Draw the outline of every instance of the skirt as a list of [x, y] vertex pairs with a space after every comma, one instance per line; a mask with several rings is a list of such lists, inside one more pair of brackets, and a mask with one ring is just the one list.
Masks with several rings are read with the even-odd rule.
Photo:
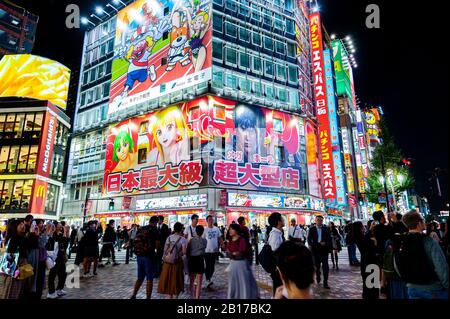
[[188, 264], [189, 274], [204, 274], [205, 272], [205, 265], [204, 256], [202, 255], [200, 256], [189, 256], [188, 259]]
[[243, 260], [230, 260], [228, 283], [228, 290], [227, 299], [259, 299], [259, 294], [258, 287], [247, 259]]
[[3, 275], [0, 278], [0, 299], [21, 299], [22, 296], [24, 291], [25, 285], [25, 280], [21, 280], [13, 279], [12, 277]]
[[99, 247], [97, 246], [89, 246], [84, 248], [84, 255], [83, 253], [84, 258], [98, 258], [99, 256]]
[[160, 275], [158, 287], [157, 292], [161, 294], [175, 295], [179, 295], [184, 289], [183, 263], [180, 259], [179, 263], [173, 264], [163, 263], [162, 271]]

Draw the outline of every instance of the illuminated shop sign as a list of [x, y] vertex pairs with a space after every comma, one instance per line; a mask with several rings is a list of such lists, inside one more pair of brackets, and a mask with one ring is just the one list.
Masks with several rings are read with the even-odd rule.
[[309, 197], [303, 196], [280, 196], [260, 194], [248, 194], [232, 193], [228, 193], [228, 206], [233, 207], [248, 207], [271, 208], [301, 209], [324, 210], [324, 201], [320, 199], [314, 199]]
[[207, 206], [207, 194], [197, 194], [195, 195], [189, 195], [169, 197], [157, 198], [138, 200], [136, 202], [136, 210], [140, 211], [145, 210], [164, 209], [183, 208]]
[[310, 17], [310, 31], [312, 50], [314, 93], [316, 104], [316, 110], [319, 132], [319, 142], [322, 166], [324, 198], [329, 199], [336, 197], [336, 192], [333, 162], [330, 125], [328, 115], [328, 109], [326, 91], [324, 66], [323, 51], [322, 27], [319, 13], [313, 13]]

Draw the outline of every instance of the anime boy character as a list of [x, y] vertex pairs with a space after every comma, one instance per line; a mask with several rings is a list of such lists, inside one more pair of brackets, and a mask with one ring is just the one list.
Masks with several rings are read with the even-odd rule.
[[153, 137], [153, 145], [155, 146], [150, 153], [148, 161], [151, 165], [157, 165], [161, 167], [164, 167], [166, 163], [171, 163], [174, 167], [184, 160], [190, 160], [189, 145], [189, 131], [181, 110], [177, 106], [172, 106], [159, 111], [153, 115], [151, 122], [151, 130]]
[[134, 151], [134, 144], [132, 139], [130, 135], [127, 131], [123, 130], [116, 135], [113, 146], [113, 156], [112, 160], [117, 163], [118, 163], [112, 172], [126, 172], [130, 169], [134, 168], [136, 164], [136, 155]]

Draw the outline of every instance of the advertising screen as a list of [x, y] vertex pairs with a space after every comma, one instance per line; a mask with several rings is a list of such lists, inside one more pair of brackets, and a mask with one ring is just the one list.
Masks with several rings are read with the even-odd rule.
[[324, 58], [325, 71], [327, 95], [329, 118], [331, 137], [332, 151], [336, 189], [336, 202], [340, 205], [345, 205], [347, 204], [345, 182], [343, 171], [343, 159], [341, 154], [339, 138], [338, 117], [336, 110], [336, 101], [331, 60], [331, 53], [329, 49], [325, 49], [323, 54]]
[[252, 105], [237, 104], [233, 101], [217, 97], [207, 96], [184, 103], [167, 107], [158, 111], [126, 120], [110, 127], [107, 142], [104, 183], [105, 194], [143, 193], [167, 190], [175, 190], [203, 186], [209, 184], [225, 187], [271, 191], [281, 190], [298, 193], [302, 189], [299, 123], [299, 119], [293, 115]]
[[310, 26], [312, 53], [314, 88], [314, 93], [316, 105], [316, 113], [318, 122], [319, 134], [319, 141], [322, 167], [321, 171], [322, 171], [324, 198], [328, 199], [332, 199], [336, 197], [336, 188], [334, 174], [334, 167], [332, 156], [331, 134], [329, 121], [324, 69], [322, 27], [320, 15], [319, 13], [313, 13], [310, 17]]
[[249, 207], [259, 207], [276, 208], [280, 208], [284, 207], [284, 202], [283, 204], [284, 197], [280, 196], [263, 195], [255, 194], [246, 194], [232, 193], [228, 193], [228, 206]]
[[37, 56], [25, 54], [19, 55], [5, 55], [0, 61], [0, 97], [20, 97], [31, 98], [41, 100], [47, 100], [56, 105], [64, 109], [66, 108], [70, 77], [70, 70], [62, 64], [52, 60]]
[[174, 208], [185, 208], [205, 206], [207, 205], [207, 194], [196, 194], [194, 195], [177, 196], [171, 197], [157, 198], [138, 200], [136, 202], [136, 210], [140, 211], [141, 210], [167, 209]]
[[211, 18], [211, 0], [190, 1], [186, 0], [137, 0], [118, 13], [112, 70], [112, 76], [110, 96], [109, 114], [116, 112], [157, 97], [210, 80], [212, 56], [211, 51], [212, 41]]

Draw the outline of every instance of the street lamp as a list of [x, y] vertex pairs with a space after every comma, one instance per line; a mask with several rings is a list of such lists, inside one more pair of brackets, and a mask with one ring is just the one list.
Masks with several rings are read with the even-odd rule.
[[85, 17], [83, 17], [81, 18], [81, 22], [83, 25], [87, 25], [89, 23], [93, 25], [93, 26], [97, 26], [95, 24]]
[[112, 2], [115, 4], [119, 4], [120, 3], [124, 6], [126, 7], [127, 5], [123, 2], [120, 0], [113, 0]]
[[95, 10], [98, 15], [102, 15], [104, 12], [107, 16], [108, 14], [108, 17], [111, 17], [111, 15], [105, 11], [102, 7], [98, 6], [95, 9]]
[[112, 6], [109, 2], [106, 6], [111, 8], [117, 12], [119, 11], [113, 6]]
[[103, 21], [101, 18], [94, 14], [91, 14], [90, 17], [94, 17], [101, 21], [102, 23]]

